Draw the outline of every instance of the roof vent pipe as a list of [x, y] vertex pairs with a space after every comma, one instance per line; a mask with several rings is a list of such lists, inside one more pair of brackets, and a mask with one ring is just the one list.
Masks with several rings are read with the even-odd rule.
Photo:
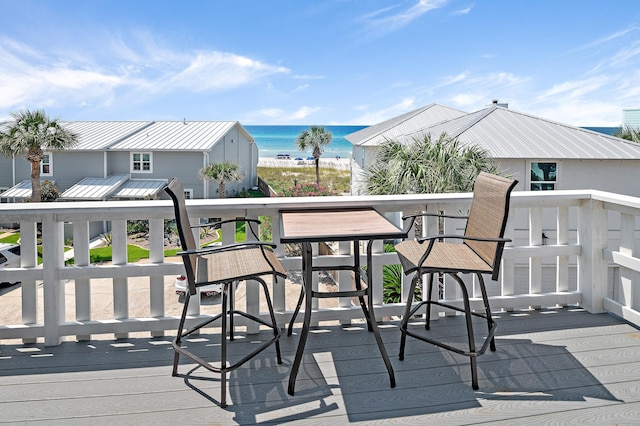
[[508, 108], [508, 103], [500, 103], [498, 99], [493, 99], [492, 102], [492, 104], [500, 107], [507, 108]]

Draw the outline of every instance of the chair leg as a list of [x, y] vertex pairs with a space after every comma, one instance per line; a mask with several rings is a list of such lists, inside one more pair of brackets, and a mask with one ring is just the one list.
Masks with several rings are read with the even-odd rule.
[[[494, 326], [494, 321], [493, 321], [490, 307], [487, 293], [483, 278], [481, 274], [477, 274], [482, 295], [484, 304], [486, 317], [487, 321], [488, 331], [490, 333]], [[495, 338], [493, 335], [490, 341], [490, 350], [493, 352], [497, 351], [496, 350]]]
[[[185, 294], [185, 298], [182, 312], [174, 343], [175, 346], [179, 347], [181, 346], [182, 336], [185, 324], [188, 307], [190, 299], [190, 293], [187, 291]], [[174, 350], [174, 360], [173, 367], [172, 376], [176, 376], [178, 372], [178, 366], [179, 362], [180, 354], [177, 350]]]
[[416, 273], [410, 284], [405, 310], [401, 324], [400, 331], [401, 329], [401, 337], [399, 355], [399, 359], [402, 361], [404, 358], [404, 354], [406, 339], [406, 333], [410, 314], [413, 301], [413, 297], [417, 280], [421, 278], [418, 271]]
[[463, 296], [464, 308], [468, 337], [469, 353], [472, 380], [472, 387], [475, 391], [479, 389], [477, 371], [477, 364], [475, 342], [472, 320], [472, 316], [469, 298], [468, 291], [462, 279], [456, 274], [450, 274], [459, 284]]
[[[427, 294], [426, 313], [425, 311], [426, 316], [425, 321], [425, 330], [430, 330], [431, 305], [433, 288], [434, 273], [429, 273], [429, 278]], [[423, 297], [424, 299], [424, 294]]]
[[287, 335], [290, 336], [292, 335], [293, 327], [293, 325], [298, 314], [301, 308], [305, 295], [304, 286], [304, 282], [301, 287], [301, 289], [297, 304], [295, 309], [290, 320], [288, 328]]
[[230, 282], [225, 285], [229, 285], [229, 301], [228, 299], [229, 306], [229, 310], [227, 311], [229, 316], [229, 332], [230, 340], [233, 341], [234, 339], [234, 329], [235, 331], [234, 322], [235, 300], [235, 293], [236, 285], [237, 281], [235, 282]]
[[[270, 293], [266, 284], [264, 281], [260, 280], [260, 282], [263, 288], [270, 316], [273, 329], [274, 338], [278, 339], [275, 342], [277, 358], [277, 363], [282, 364], [280, 345], [278, 337], [279, 337], [280, 333], [275, 316], [275, 314], [271, 300]], [[277, 278], [278, 277], [274, 274], [272, 280], [275, 285]]]
[[[223, 287], [222, 303], [221, 330], [221, 364], [220, 368], [221, 380], [221, 399], [220, 404], [222, 408], [226, 407], [226, 387], [227, 349], [227, 311], [229, 300], [229, 293], [233, 291], [229, 289], [233, 283], [225, 283]], [[231, 319], [233, 315], [231, 311]]]

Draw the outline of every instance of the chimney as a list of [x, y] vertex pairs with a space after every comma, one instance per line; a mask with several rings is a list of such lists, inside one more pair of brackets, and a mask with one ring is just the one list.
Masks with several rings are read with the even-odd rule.
[[492, 104], [500, 107], [507, 108], [508, 108], [508, 103], [500, 103], [498, 99], [493, 99], [492, 102]]

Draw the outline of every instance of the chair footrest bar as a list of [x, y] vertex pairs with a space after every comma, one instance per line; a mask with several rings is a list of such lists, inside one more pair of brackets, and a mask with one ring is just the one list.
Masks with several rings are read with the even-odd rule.
[[358, 297], [367, 295], [367, 288], [362, 290], [356, 290], [336, 291], [326, 292], [312, 291], [312, 297], [323, 298], [347, 297]]

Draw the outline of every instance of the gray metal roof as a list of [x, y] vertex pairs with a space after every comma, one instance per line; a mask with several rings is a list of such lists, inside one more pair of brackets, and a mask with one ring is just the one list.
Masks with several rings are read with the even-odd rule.
[[100, 200], [104, 200], [109, 197], [129, 179], [129, 176], [125, 175], [116, 175], [105, 178], [85, 178], [65, 191], [60, 195], [59, 200], [80, 200], [85, 201]]
[[235, 121], [174, 121], [170, 122], [155, 122], [141, 131], [111, 146], [108, 150], [151, 150], [155, 151], [164, 150], [170, 151], [183, 150], [201, 151], [210, 149], [228, 133], [235, 126], [240, 124]]
[[350, 134], [344, 137], [354, 145], [363, 146], [375, 146], [387, 140], [392, 140], [419, 129], [425, 128], [434, 124], [462, 116], [467, 114], [465, 112], [438, 104], [431, 104], [424, 107], [401, 115], [377, 124], [373, 125]]
[[149, 197], [153, 197], [163, 190], [164, 186], [167, 184], [167, 180], [160, 179], [158, 180], [145, 180], [139, 179], [137, 180], [129, 180], [117, 189], [117, 191], [111, 196], [115, 198], [130, 198], [143, 199]]
[[24, 180], [5, 191], [0, 194], [0, 198], [31, 198], [32, 189], [31, 180]]
[[456, 137], [463, 143], [476, 145], [488, 151], [492, 158], [551, 159], [640, 159], [640, 145], [620, 138], [537, 117], [494, 105], [482, 110], [420, 129], [416, 129], [398, 140], [411, 140], [427, 134], [437, 137], [444, 133], [451, 137]]
[[76, 121], [72, 122], [61, 122], [62, 126], [78, 135], [78, 144], [72, 150], [102, 150], [145, 128], [151, 125], [152, 121]]

